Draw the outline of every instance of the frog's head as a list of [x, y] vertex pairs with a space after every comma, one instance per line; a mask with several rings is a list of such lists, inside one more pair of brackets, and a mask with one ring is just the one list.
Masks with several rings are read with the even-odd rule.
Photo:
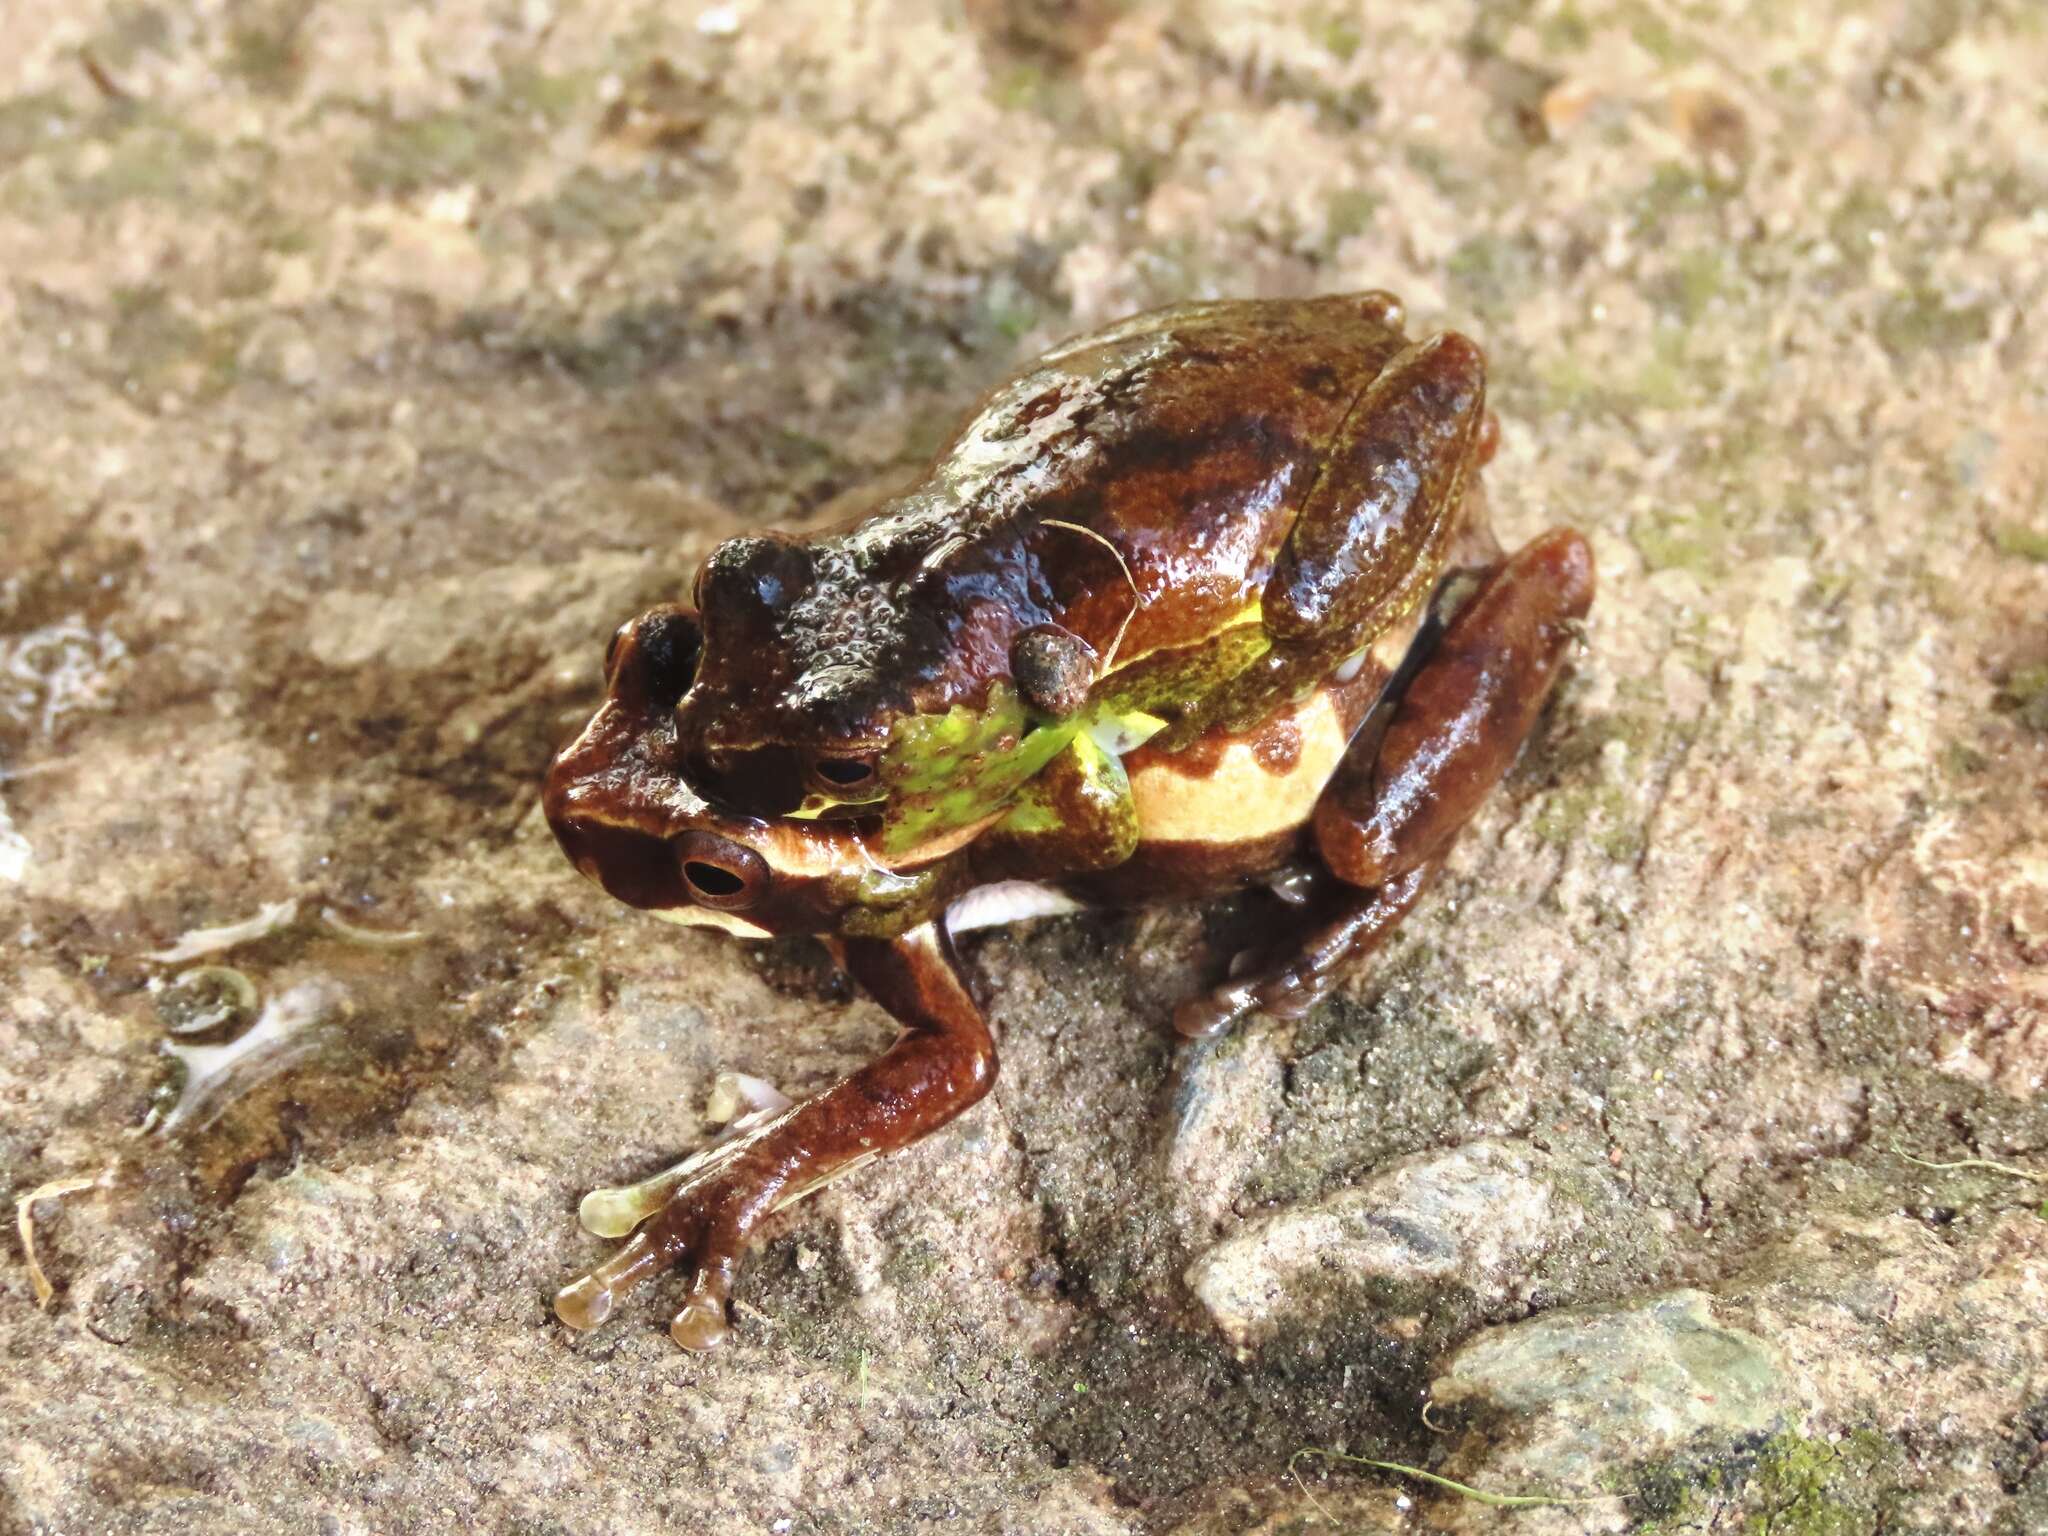
[[703, 640], [697, 614], [673, 605], [659, 607], [620, 627], [606, 661], [606, 698], [583, 732], [553, 760], [543, 791], [543, 811], [567, 855], [578, 870], [618, 899], [672, 921], [723, 929], [746, 937], [866, 931], [918, 913], [941, 893], [944, 860], [958, 843], [919, 849], [915, 858], [884, 866], [866, 844], [875, 829], [850, 819], [830, 821], [751, 816], [709, 801], [692, 786], [678, 741], [677, 708], [695, 673]]
[[904, 501], [849, 533], [801, 541], [771, 534], [734, 538], [716, 548], [698, 575], [694, 596], [701, 617], [698, 652], [675, 712], [680, 763], [691, 784], [711, 802], [740, 815], [829, 819], [869, 814], [889, 794], [904, 765], [904, 726], [963, 707], [984, 712], [992, 690], [1009, 680], [1012, 644], [1029, 621], [1028, 572], [996, 561], [945, 561], [959, 544], [931, 546], [923, 509]]
[[694, 785], [716, 803], [751, 816], [781, 816], [812, 802], [857, 802], [873, 791], [880, 748], [887, 735], [886, 709], [870, 690], [860, 703], [845, 697], [829, 716], [797, 707], [796, 698], [805, 692], [805, 675], [822, 643], [845, 634], [856, 622], [857, 596], [838, 601], [821, 589], [818, 552], [809, 545], [773, 535], [735, 538], [718, 546], [698, 574], [694, 594], [702, 619], [702, 653], [676, 711], [681, 762]]

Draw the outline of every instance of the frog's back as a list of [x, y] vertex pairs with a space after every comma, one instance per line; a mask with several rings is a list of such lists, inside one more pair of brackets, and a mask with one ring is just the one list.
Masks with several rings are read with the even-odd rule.
[[[1226, 629], [1257, 622], [1261, 595], [1330, 441], [1352, 403], [1404, 344], [1398, 303], [1383, 293], [1300, 300], [1203, 302], [1150, 312], [1065, 343], [998, 388], [965, 423], [917, 486], [849, 527], [731, 561], [734, 592], [708, 623], [693, 707], [733, 741], [884, 738], [895, 715], [983, 707], [991, 680], [1007, 675], [1010, 640], [1027, 627], [1058, 624], [1122, 663], [1207, 645]], [[782, 592], [756, 625], [737, 622], [753, 590]], [[757, 558], [776, 568], [765, 576], [750, 569]]]
[[[938, 462], [926, 490], [952, 504], [967, 550], [1031, 562], [1046, 617], [1103, 646], [1132, 611], [1131, 583], [1140, 601], [1120, 649], [1124, 658], [1202, 642], [1254, 608], [1325, 448], [1352, 402], [1403, 344], [1398, 307], [1384, 294], [1364, 294], [1295, 301], [1237, 301], [1184, 305], [1142, 315], [1068, 343], [995, 392]], [[1083, 528], [1113, 544], [1132, 580], [1127, 584], [1114, 556], [1072, 529]]]
[[[1203, 302], [1152, 311], [1065, 343], [994, 391], [940, 454], [923, 484], [857, 526], [827, 540], [826, 561], [836, 559], [870, 591], [887, 590], [900, 611], [958, 612], [962, 600], [995, 599], [1021, 626], [1056, 623], [1125, 660], [1204, 643], [1233, 623], [1250, 619], [1327, 444], [1350, 405], [1404, 343], [1398, 303], [1383, 293], [1300, 300]], [[964, 675], [957, 690], [943, 672], [959, 651], [938, 649], [921, 707], [942, 708], [975, 690]], [[917, 675], [921, 657], [904, 655], [897, 676]]]

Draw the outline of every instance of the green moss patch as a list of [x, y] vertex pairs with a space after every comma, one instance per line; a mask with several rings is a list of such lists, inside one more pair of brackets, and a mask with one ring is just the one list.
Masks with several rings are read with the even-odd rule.
[[212, 140], [175, 121], [146, 113], [122, 114], [127, 123], [108, 139], [108, 158], [96, 172], [70, 183], [70, 200], [88, 209], [108, 207], [134, 199], [153, 199], [188, 204], [198, 200], [199, 182], [217, 153]]
[[73, 118], [70, 107], [56, 93], [35, 93], [0, 101], [0, 169], [29, 156], [62, 136], [72, 124]]
[[1924, 352], [1955, 351], [1987, 341], [1990, 331], [1990, 310], [1985, 304], [1952, 308], [1946, 295], [1930, 289], [1911, 289], [1890, 297], [1873, 322], [1878, 341], [1895, 357], [1903, 359]]
[[1725, 570], [1733, 530], [1725, 509], [1714, 503], [1672, 509], [1668, 514], [1639, 516], [1630, 523], [1627, 535], [1650, 570], [1683, 569], [1705, 578]]
[[2048, 732], [2048, 663], [2016, 669], [2000, 689], [1999, 703], [2002, 708], [2014, 714], [2022, 724], [2033, 730]]
[[1786, 1432], [1712, 1459], [1682, 1458], [1647, 1469], [1636, 1476], [1633, 1497], [1647, 1518], [1641, 1530], [1662, 1536], [1699, 1530], [1725, 1530], [1747, 1536], [1871, 1536], [1890, 1527], [1903, 1492], [1903, 1457], [1892, 1441], [1870, 1430], [1857, 1430], [1832, 1441]]
[[499, 95], [471, 106], [383, 123], [370, 142], [355, 155], [351, 167], [358, 186], [368, 194], [394, 198], [411, 196], [435, 187], [505, 179], [516, 172], [558, 123], [569, 115], [586, 94], [587, 84], [578, 77], [527, 72], [508, 76]]

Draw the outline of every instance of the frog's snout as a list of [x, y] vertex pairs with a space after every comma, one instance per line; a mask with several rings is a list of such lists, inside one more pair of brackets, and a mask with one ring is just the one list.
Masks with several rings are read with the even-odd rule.
[[767, 895], [773, 879], [766, 861], [757, 853], [728, 838], [700, 829], [685, 833], [676, 843], [676, 854], [682, 877], [692, 899], [703, 906], [722, 911], [744, 912], [758, 905]]
[[664, 909], [684, 904], [689, 895], [680, 878], [678, 864], [664, 839], [578, 817], [550, 818], [558, 842], [576, 869], [617, 899], [640, 909]]

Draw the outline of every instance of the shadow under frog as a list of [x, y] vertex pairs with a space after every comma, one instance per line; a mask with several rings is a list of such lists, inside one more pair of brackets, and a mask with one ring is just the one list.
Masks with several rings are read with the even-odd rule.
[[557, 1316], [577, 1329], [602, 1323], [629, 1286], [684, 1261], [692, 1276], [671, 1334], [688, 1349], [719, 1343], [740, 1257], [770, 1211], [851, 1164], [914, 1142], [976, 1102], [994, 1081], [995, 1049], [951, 949], [953, 933], [1082, 906], [1192, 899], [1262, 885], [1300, 912], [1294, 939], [1175, 1013], [1183, 1035], [1213, 1034], [1251, 1011], [1301, 1012], [1407, 913], [1533, 726], [1591, 603], [1594, 571], [1584, 539], [1559, 529], [1504, 557], [1491, 535], [1477, 474], [1496, 442], [1478, 347], [1452, 332], [1410, 343], [1393, 297], [1369, 293], [1308, 300], [1199, 303], [1143, 314], [1063, 345], [993, 392], [912, 490], [846, 527], [809, 538], [746, 537], [716, 549], [696, 579], [692, 608], [666, 605], [625, 624], [611, 642], [604, 705], [549, 771], [544, 810], [575, 867], [623, 901], [663, 917], [749, 937], [816, 933], [904, 1032], [883, 1055], [819, 1096], [766, 1116], [674, 1187], [622, 1249], [556, 1297]]

